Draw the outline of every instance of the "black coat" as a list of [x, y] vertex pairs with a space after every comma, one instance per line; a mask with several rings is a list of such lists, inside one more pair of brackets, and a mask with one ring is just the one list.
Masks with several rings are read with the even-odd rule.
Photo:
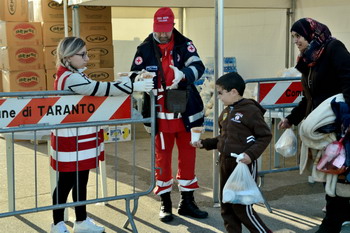
[[316, 62], [315, 66], [309, 68], [301, 59], [298, 63], [296, 67], [302, 74], [302, 83], [304, 96], [297, 106], [292, 110], [291, 114], [287, 116], [287, 118], [291, 124], [297, 125], [315, 108], [326, 99], [336, 94], [343, 93], [346, 102], [350, 107], [350, 54], [343, 43], [338, 40], [333, 40], [327, 44], [323, 53]]

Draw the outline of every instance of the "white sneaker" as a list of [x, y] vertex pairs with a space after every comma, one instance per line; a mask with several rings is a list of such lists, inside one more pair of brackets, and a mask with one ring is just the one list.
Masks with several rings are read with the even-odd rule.
[[75, 222], [74, 225], [73, 229], [74, 233], [100, 233], [104, 232], [105, 228], [101, 226], [96, 225], [92, 218], [87, 217], [87, 219], [79, 223]]
[[50, 233], [69, 233], [69, 232], [64, 222], [62, 221], [56, 224], [57, 225], [52, 224], [51, 226], [51, 230]]

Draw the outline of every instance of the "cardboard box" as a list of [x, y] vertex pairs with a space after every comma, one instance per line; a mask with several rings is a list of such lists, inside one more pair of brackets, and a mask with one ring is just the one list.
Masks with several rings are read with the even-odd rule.
[[86, 45], [88, 53], [92, 53], [96, 51], [98, 51], [100, 54], [100, 67], [103, 68], [113, 68], [114, 66], [114, 56], [113, 45]]
[[[44, 22], [43, 24], [42, 22], [43, 40], [43, 45], [46, 46], [57, 46], [61, 39], [62, 39], [66, 36], [65, 35], [64, 29], [65, 30], [63, 22]], [[71, 36], [72, 34], [72, 28], [69, 24], [68, 26], [68, 35]]]
[[7, 70], [23, 70], [40, 69], [44, 69], [43, 54], [43, 46], [12, 46], [10, 47], [2, 47], [0, 55], [2, 67], [0, 68]]
[[47, 69], [46, 71], [45, 69], [46, 79], [46, 89], [49, 90], [54, 90], [54, 83], [56, 76], [56, 69]]
[[107, 144], [109, 142], [122, 141], [130, 141], [131, 139], [131, 125], [129, 124], [124, 124], [126, 125], [108, 126], [102, 126], [102, 127], [104, 131], [104, 140]]
[[86, 67], [89, 69], [99, 69], [100, 67], [100, 61], [89, 61]]
[[80, 37], [85, 41], [87, 45], [111, 45], [113, 44], [112, 33], [112, 24], [110, 23], [81, 23], [80, 26]]
[[95, 50], [96, 51], [91, 51], [88, 53], [89, 61], [86, 67], [89, 69], [93, 69], [100, 68], [100, 52]]
[[94, 62], [98, 61], [99, 63], [100, 59], [100, 51], [96, 50], [90, 50], [92, 51], [88, 51], [89, 62]]
[[42, 45], [42, 33], [41, 24], [37, 22], [29, 23], [31, 22], [10, 22], [0, 21], [0, 46], [12, 46], [35, 45]]
[[5, 21], [28, 21], [28, 0], [1, 0], [0, 3], [0, 20]]
[[98, 81], [114, 81], [114, 69], [112, 68], [100, 68], [98, 69], [88, 69], [83, 72], [90, 78], [90, 79]]
[[2, 78], [3, 92], [29, 91], [41, 91], [46, 90], [46, 84], [45, 71], [43, 70], [20, 71], [14, 71], [2, 70]]
[[98, 22], [107, 22], [111, 23], [111, 7], [109, 6], [80, 6], [79, 9], [79, 14], [80, 22], [84, 23], [87, 22], [97, 23]]
[[2, 70], [0, 70], [0, 92], [3, 92], [2, 77]]
[[[30, 21], [39, 22], [59, 22], [63, 23], [64, 21], [64, 15], [63, 4], [60, 4], [52, 0], [31, 0], [32, 4], [30, 5], [29, 10]], [[68, 7], [67, 11], [68, 17], [68, 21], [70, 21], [71, 23], [72, 17], [72, 9]]]
[[[91, 79], [98, 81], [114, 81], [114, 72], [113, 68], [101, 68], [97, 69], [88, 69], [83, 72]], [[54, 90], [54, 83], [56, 76], [56, 69], [47, 69], [46, 71], [45, 69], [46, 77], [46, 89], [49, 90]]]
[[47, 46], [43, 48], [44, 58], [44, 62], [45, 68], [46, 70], [51, 69], [56, 69], [56, 52], [57, 46]]
[[[57, 47], [55, 46], [46, 46], [48, 47], [44, 47], [44, 60], [45, 68], [46, 70], [51, 69], [56, 69], [56, 51]], [[89, 59], [89, 61], [87, 65], [87, 68], [90, 69], [100, 68], [100, 52], [98, 51], [92, 51], [88, 53]]]

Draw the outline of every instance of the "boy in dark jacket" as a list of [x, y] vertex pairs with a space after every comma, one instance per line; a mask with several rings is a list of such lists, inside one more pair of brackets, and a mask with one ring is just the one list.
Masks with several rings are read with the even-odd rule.
[[[231, 157], [231, 153], [242, 154], [243, 158], [240, 161], [248, 165], [254, 179], [256, 179], [257, 171], [257, 160], [269, 144], [272, 136], [271, 131], [264, 120], [264, 116], [265, 111], [259, 103], [252, 99], [247, 99], [243, 98], [245, 87], [245, 83], [242, 77], [237, 73], [233, 72], [224, 75], [216, 81], [216, 86], [218, 97], [226, 107], [220, 115], [218, 122], [220, 133], [217, 137], [204, 139], [191, 144], [198, 148], [204, 148], [208, 150], [217, 149], [220, 153], [220, 190], [222, 195], [223, 188], [228, 178], [235, 168], [237, 164], [235, 157]], [[251, 205], [246, 205], [226, 203], [221, 203], [221, 214], [223, 218], [225, 227], [227, 231], [237, 233], [242, 232], [242, 223], [251, 232], [271, 232], [253, 209]]]

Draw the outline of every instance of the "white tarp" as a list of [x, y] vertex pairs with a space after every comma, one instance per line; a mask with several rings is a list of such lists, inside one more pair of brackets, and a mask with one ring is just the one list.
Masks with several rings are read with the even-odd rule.
[[[215, 7], [215, 0], [167, 0], [166, 2], [163, 0], [151, 0], [147, 1], [143, 0], [90, 0], [69, 0], [69, 5], [73, 5], [77, 4], [84, 5], [114, 6], [144, 7], [158, 7], [162, 6], [175, 7], [191, 7], [202, 8]], [[242, 8], [267, 8], [274, 9], [272, 8], [281, 9], [291, 8], [291, 0], [258, 0], [260, 1], [252, 0], [229, 0], [225, 2], [225, 7]], [[63, 0], [56, 0], [61, 1]]]

